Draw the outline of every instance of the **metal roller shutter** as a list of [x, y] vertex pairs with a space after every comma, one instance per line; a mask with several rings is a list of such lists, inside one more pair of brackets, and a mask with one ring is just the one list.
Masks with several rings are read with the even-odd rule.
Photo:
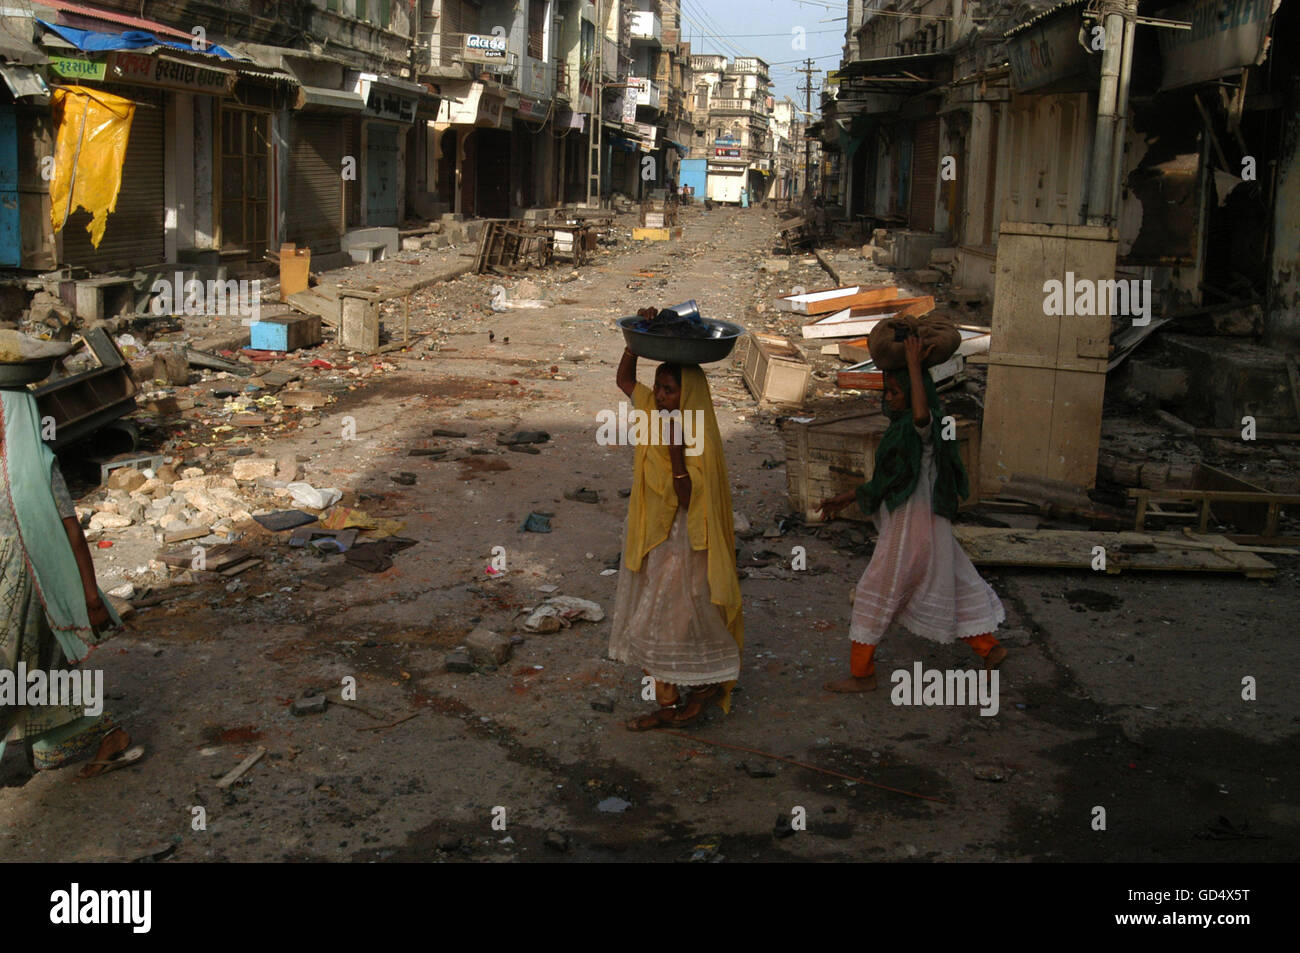
[[915, 126], [912, 165], [912, 175], [909, 220], [910, 228], [932, 232], [934, 226], [936, 191], [939, 168], [939, 119], [919, 120]]
[[343, 190], [342, 167], [345, 119], [324, 117], [295, 117], [289, 165], [289, 201], [286, 218], [286, 241], [308, 247], [317, 255], [339, 252], [343, 213]]
[[117, 86], [109, 84], [103, 90], [140, 102], [133, 116], [116, 210], [109, 214], [103, 238], [97, 249], [93, 247], [86, 228], [92, 217], [82, 209], [70, 216], [62, 231], [62, 263], [102, 272], [165, 262], [164, 234], [165, 192], [164, 109], [162, 95], [133, 86]]

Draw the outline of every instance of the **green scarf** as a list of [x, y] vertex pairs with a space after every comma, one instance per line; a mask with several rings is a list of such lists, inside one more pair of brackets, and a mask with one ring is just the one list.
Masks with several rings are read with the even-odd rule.
[[[870, 481], [857, 489], [857, 501], [864, 514], [874, 514], [883, 501], [892, 512], [908, 499], [915, 489], [920, 476], [923, 448], [922, 437], [914, 425], [911, 406], [895, 413], [884, 404], [884, 412], [892, 419], [876, 450], [874, 471]], [[956, 516], [960, 498], [969, 497], [969, 481], [954, 440], [941, 440], [943, 412], [935, 384], [929, 373], [923, 371], [924, 385], [930, 416], [930, 439], [933, 443], [937, 475], [932, 500], [933, 512], [950, 520]], [[911, 393], [910, 376], [907, 370], [887, 372], [906, 395]]]
[[[0, 424], [3, 428], [2, 478], [6, 480], [22, 547], [33, 572], [33, 580], [51, 628], [69, 662], [81, 660], [104, 637], [91, 628], [79, 569], [51, 490], [51, 475], [56, 457], [41, 438], [40, 416], [35, 400], [27, 390], [0, 390]], [[109, 599], [100, 593], [114, 627], [122, 624]]]

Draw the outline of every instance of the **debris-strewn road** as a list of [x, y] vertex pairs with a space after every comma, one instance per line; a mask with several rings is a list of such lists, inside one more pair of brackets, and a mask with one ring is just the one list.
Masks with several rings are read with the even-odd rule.
[[[769, 304], [778, 291], [826, 284], [819, 267], [793, 258], [790, 272], [762, 273], [778, 219], [756, 209], [687, 213], [685, 241], [620, 248], [577, 273], [561, 268], [535, 279], [540, 296], [577, 303], [497, 314], [485, 311], [492, 280], [470, 276], [430, 290], [413, 321], [433, 345], [394, 355], [372, 385], [342, 390], [303, 427], [270, 431], [255, 456], [296, 460], [307, 483], [345, 490], [344, 502], [405, 525], [398, 534], [418, 541], [381, 573], [338, 568], [342, 556], [315, 556], [284, 546], [284, 532], [239, 540], [265, 562], [231, 580], [196, 584], [135, 616], [134, 627], [91, 657], [104, 670], [110, 710], [150, 752], [141, 765], [83, 783], [66, 770], [33, 778], [13, 746], [0, 766], [0, 857], [9, 860], [121, 860], [169, 850], [174, 861], [598, 859], [1230, 860], [1294, 858], [1300, 817], [1299, 698], [1287, 675], [1300, 669], [1297, 561], [1280, 559], [1277, 580], [1006, 571], [987, 574], [1008, 608], [999, 711], [891, 705], [889, 674], [896, 669], [974, 667], [966, 646], [939, 647], [898, 631], [880, 649], [881, 688], [872, 696], [829, 696], [819, 685], [847, 668], [849, 594], [866, 560], [802, 530], [742, 542], [742, 557], [768, 554], [744, 582], [747, 640], [740, 691], [728, 718], [716, 712], [685, 736], [627, 733], [620, 724], [641, 710], [640, 673], [604, 660], [617, 576], [603, 574], [619, 553], [632, 451], [596, 443], [596, 412], [618, 407], [614, 373], [623, 342], [612, 321], [639, 308], [697, 298], [705, 315], [782, 328]], [[783, 451], [769, 413], [757, 413], [735, 366], [710, 367], [738, 510], [761, 532], [788, 511]], [[444, 657], [476, 625], [515, 635], [519, 609], [545, 599], [544, 586], [603, 605], [606, 621], [526, 637], [496, 672], [446, 672]], [[108, 585], [123, 582], [122, 568], [151, 559], [160, 546], [143, 536], [98, 553]], [[319, 689], [337, 699], [345, 678], [356, 679], [355, 705], [295, 718], [290, 701]], [[537, 455], [508, 451], [495, 437], [522, 428], [549, 432]], [[261, 745], [268, 751], [238, 784], [223, 792], [214, 781]], [[518, 531], [531, 511], [553, 512], [549, 535]], [[213, 450], [197, 464], [207, 475], [230, 473]], [[793, 546], [807, 547], [808, 570], [788, 569]], [[581, 486], [599, 491], [596, 505], [563, 497]], [[874, 397], [841, 398], [837, 410], [877, 406]], [[488, 575], [495, 547], [504, 547], [506, 574]], [[1241, 700], [1243, 677], [1258, 679], [1257, 701]], [[451, 448], [443, 457], [407, 455], [415, 447]], [[938, 801], [874, 788], [836, 775], [859, 778]], [[806, 815], [806, 831], [788, 830], [797, 808]], [[1105, 808], [1106, 830], [1094, 830], [1095, 807]], [[430, 439], [435, 427], [468, 435]], [[350, 416], [357, 439], [340, 439]]]

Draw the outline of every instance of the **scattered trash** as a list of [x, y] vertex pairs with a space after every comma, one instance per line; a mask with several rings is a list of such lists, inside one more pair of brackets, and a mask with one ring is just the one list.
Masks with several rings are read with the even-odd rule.
[[522, 532], [551, 533], [551, 527], [549, 517], [533, 512], [528, 517], [520, 530]]
[[594, 504], [599, 503], [599, 497], [597, 491], [591, 490], [583, 487], [578, 489], [564, 492], [564, 498], [570, 500]]
[[314, 488], [309, 483], [295, 482], [286, 486], [296, 504], [310, 509], [323, 510], [328, 508], [342, 498], [342, 492], [336, 488], [320, 489]]
[[394, 474], [390, 474], [390, 479], [395, 483], [406, 486], [414, 485], [417, 480], [417, 474], [406, 471], [402, 471]]
[[613, 796], [600, 801], [597, 806], [597, 810], [602, 813], [622, 813], [630, 807], [631, 803], [619, 797]]
[[497, 441], [499, 445], [509, 446], [538, 443], [544, 443], [550, 441], [550, 433], [543, 431], [518, 431], [513, 433], [498, 435]]
[[289, 510], [253, 516], [254, 520], [267, 529], [273, 531], [282, 531], [296, 528], [308, 524], [316, 522], [317, 518], [298, 510]]
[[521, 625], [524, 631], [545, 633], [557, 631], [561, 628], [570, 627], [573, 621], [583, 620], [600, 623], [605, 617], [605, 613], [601, 606], [594, 602], [570, 596], [557, 596], [548, 599], [534, 610]]
[[289, 539], [289, 545], [293, 547], [308, 547], [321, 553], [344, 553], [355, 543], [358, 536], [358, 529], [330, 530], [315, 527], [307, 527], [296, 529]]
[[296, 716], [302, 716], [323, 713], [327, 708], [328, 702], [325, 695], [321, 694], [293, 700], [291, 707], [291, 713]]
[[229, 788], [254, 766], [268, 750], [263, 746], [259, 746], [254, 753], [250, 755], [217, 782], [217, 787], [223, 789]]

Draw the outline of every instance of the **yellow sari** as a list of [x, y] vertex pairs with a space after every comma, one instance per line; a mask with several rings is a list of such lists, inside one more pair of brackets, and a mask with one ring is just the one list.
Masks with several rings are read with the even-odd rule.
[[[702, 453], [684, 456], [692, 487], [687, 523], [692, 550], [707, 551], [710, 601], [721, 609], [725, 625], [741, 651], [744, 642], [741, 597], [735, 561], [733, 512], [724, 452], [707, 379], [699, 366], [682, 365], [680, 408], [684, 419], [689, 415], [701, 424], [694, 437], [702, 443]], [[648, 552], [668, 538], [678, 507], [668, 446], [647, 439], [636, 446], [634, 479], [630, 499], [623, 563], [625, 570], [639, 571]], [[632, 396], [635, 407], [653, 418], [655, 407], [652, 390], [638, 382]], [[719, 702], [725, 713], [729, 711], [733, 681], [725, 683]]]

